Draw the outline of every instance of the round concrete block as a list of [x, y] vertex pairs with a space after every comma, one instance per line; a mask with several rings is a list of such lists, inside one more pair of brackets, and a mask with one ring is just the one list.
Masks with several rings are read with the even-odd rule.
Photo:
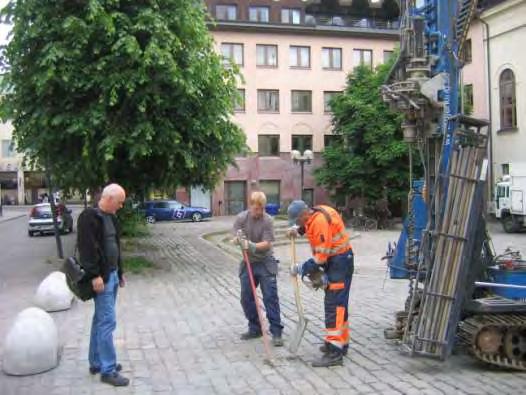
[[65, 274], [56, 270], [50, 274], [42, 281], [37, 290], [35, 296], [34, 301], [37, 306], [48, 312], [66, 310], [70, 308], [74, 297], [73, 293], [69, 289], [66, 280]]
[[6, 337], [3, 352], [3, 369], [5, 373], [12, 375], [29, 375], [43, 372], [54, 368], [58, 365], [59, 353], [58, 330], [52, 317], [40, 308], [32, 307], [24, 310], [18, 314]]

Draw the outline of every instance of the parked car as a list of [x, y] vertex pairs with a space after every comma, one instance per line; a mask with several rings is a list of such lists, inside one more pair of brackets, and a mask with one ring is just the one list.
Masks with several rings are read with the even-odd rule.
[[209, 218], [213, 215], [210, 210], [205, 208], [188, 206], [175, 200], [156, 200], [145, 202], [141, 208], [148, 223], [155, 223], [156, 221], [169, 220], [191, 220], [194, 222], [200, 222], [202, 219]]
[[[31, 210], [29, 215], [28, 230], [28, 235], [31, 237], [38, 233], [42, 234], [49, 233], [54, 233], [54, 227], [50, 203], [41, 203], [34, 206]], [[58, 226], [61, 233], [68, 233], [73, 232], [73, 219], [71, 214], [71, 210], [61, 203], [56, 205]]]

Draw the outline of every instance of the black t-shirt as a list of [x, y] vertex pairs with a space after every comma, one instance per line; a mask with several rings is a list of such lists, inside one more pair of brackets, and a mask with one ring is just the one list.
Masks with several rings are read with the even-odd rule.
[[104, 251], [106, 258], [107, 263], [110, 270], [117, 270], [118, 264], [120, 254], [119, 247], [117, 241], [117, 236], [115, 227], [113, 221], [113, 215], [104, 213], [105, 212], [100, 211], [103, 220], [104, 234]]

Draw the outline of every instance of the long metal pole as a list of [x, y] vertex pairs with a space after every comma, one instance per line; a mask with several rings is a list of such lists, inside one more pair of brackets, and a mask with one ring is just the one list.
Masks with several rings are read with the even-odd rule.
[[58, 256], [60, 259], [64, 259], [63, 249], [60, 234], [60, 230], [58, 225], [56, 205], [54, 200], [53, 189], [51, 182], [51, 177], [50, 173], [48, 169], [46, 169], [46, 175], [48, 184], [49, 198], [50, 205], [52, 214], [53, 224], [54, 230], [57, 249]]
[[500, 288], [518, 289], [522, 290], [526, 290], [526, 286], [522, 285], [508, 284], [497, 283], [481, 282], [475, 282], [475, 286], [478, 287]]
[[301, 188], [299, 200], [303, 200], [304, 181], [304, 167], [305, 161], [301, 159], [300, 158], [301, 176]]

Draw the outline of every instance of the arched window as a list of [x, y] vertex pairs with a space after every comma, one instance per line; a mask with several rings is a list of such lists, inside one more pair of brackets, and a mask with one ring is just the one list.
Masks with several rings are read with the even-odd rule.
[[501, 74], [499, 83], [500, 101], [500, 129], [508, 129], [517, 127], [516, 106], [515, 78], [513, 71], [509, 69], [505, 69]]

